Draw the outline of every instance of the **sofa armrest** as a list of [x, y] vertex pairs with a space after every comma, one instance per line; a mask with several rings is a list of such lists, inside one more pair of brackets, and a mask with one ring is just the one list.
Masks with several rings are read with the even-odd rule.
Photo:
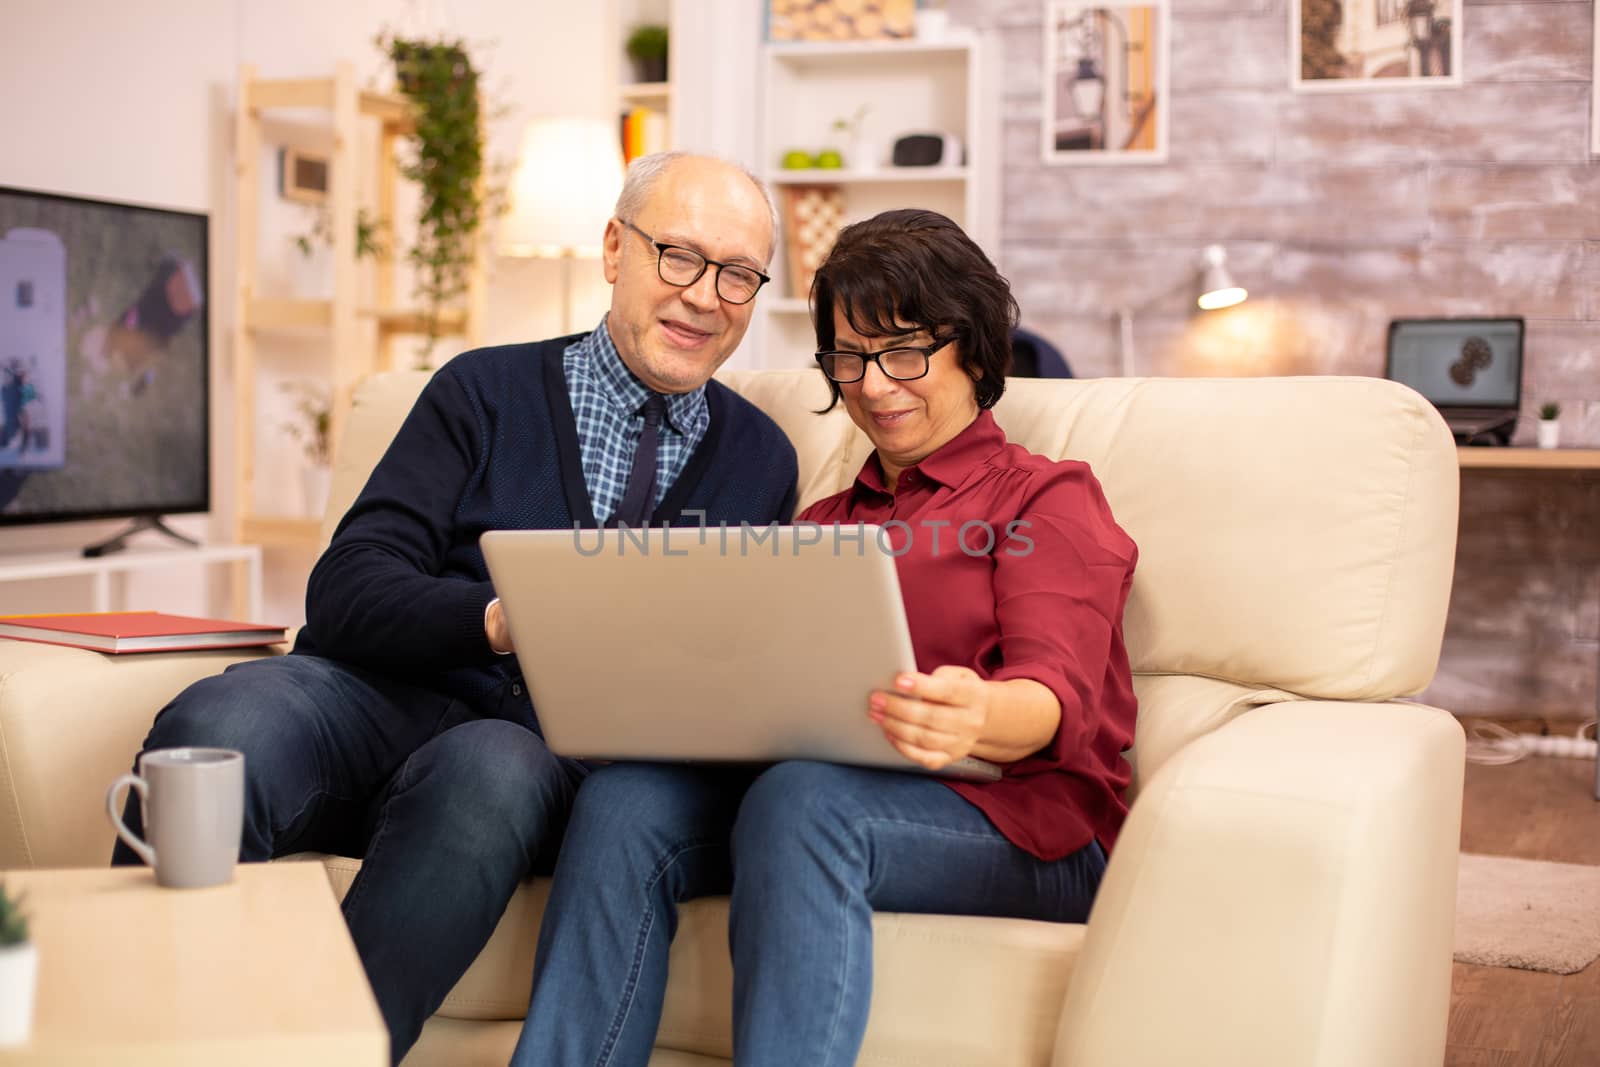
[[114, 834], [104, 813], [104, 791], [116, 776], [129, 770], [157, 713], [185, 687], [236, 662], [280, 653], [281, 649], [143, 653], [115, 656], [84, 650], [0, 638], [0, 868], [104, 866], [109, 860]]
[[1089, 921], [1087, 936], [1064, 1003], [1053, 1065], [1139, 1067], [1180, 1063], [1242, 1067], [1314, 1063], [1324, 1067], [1441, 1063], [1448, 1012], [1464, 760], [1463, 730], [1449, 714], [1423, 705], [1292, 702], [1259, 707], [1184, 748], [1155, 774], [1130, 812]]

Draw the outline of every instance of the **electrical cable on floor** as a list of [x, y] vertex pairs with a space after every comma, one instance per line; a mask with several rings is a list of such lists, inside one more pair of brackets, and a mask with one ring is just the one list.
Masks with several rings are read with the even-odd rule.
[[1584, 734], [1597, 724], [1593, 719], [1579, 726], [1574, 735], [1517, 734], [1493, 722], [1474, 723], [1466, 743], [1466, 758], [1468, 762], [1487, 765], [1502, 765], [1516, 762], [1530, 755], [1586, 759], [1597, 759], [1597, 740]]

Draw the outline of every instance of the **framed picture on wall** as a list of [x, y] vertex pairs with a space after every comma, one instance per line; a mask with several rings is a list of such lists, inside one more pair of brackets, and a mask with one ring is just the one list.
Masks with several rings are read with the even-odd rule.
[[1461, 85], [1462, 17], [1463, 0], [1290, 0], [1291, 89], [1303, 92], [1382, 90], [1403, 87], [1452, 87]]
[[1045, 0], [1042, 133], [1043, 160], [1055, 164], [1116, 164], [1161, 162], [1167, 158], [1170, 103], [1170, 17], [1168, 0]]

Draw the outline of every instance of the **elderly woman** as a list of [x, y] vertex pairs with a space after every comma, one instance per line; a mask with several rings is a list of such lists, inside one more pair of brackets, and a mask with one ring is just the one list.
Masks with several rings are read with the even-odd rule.
[[935, 212], [898, 209], [846, 228], [816, 277], [813, 292], [821, 372], [875, 449], [850, 488], [810, 507], [801, 518], [821, 523], [900, 522], [897, 566], [919, 670], [862, 697], [862, 710], [908, 760], [934, 770], [970, 755], [1001, 764], [1004, 776], [989, 783], [799, 760], [761, 771], [617, 763], [594, 772], [579, 791], [539, 940], [533, 995], [514, 1064], [645, 1065], [662, 1008], [679, 901], [731, 891], [735, 1059], [743, 1067], [854, 1064], [865, 1031], [872, 980], [873, 910], [1084, 921], [1123, 819], [1136, 705], [1120, 625], [1137, 555], [1085, 463], [1048, 460], [1009, 443], [989, 410], [1002, 394], [1016, 309], [1007, 281], [956, 224]]

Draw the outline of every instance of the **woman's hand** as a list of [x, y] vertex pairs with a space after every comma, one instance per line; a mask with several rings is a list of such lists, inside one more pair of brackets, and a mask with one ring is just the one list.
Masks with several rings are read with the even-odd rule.
[[891, 744], [907, 758], [933, 771], [969, 756], [1000, 763], [1011, 763], [1032, 755], [1051, 741], [1061, 721], [1061, 704], [1049, 688], [1033, 679], [985, 680], [970, 668], [946, 665], [928, 674], [908, 673], [898, 676], [893, 690], [875, 690], [869, 697], [869, 718], [880, 725]]
[[874, 690], [870, 696], [868, 716], [882, 728], [888, 740], [903, 756], [933, 771], [969, 756], [983, 735], [990, 714], [990, 684], [969, 668], [947, 665], [936, 668], [931, 674], [905, 673], [898, 676], [892, 690]]

